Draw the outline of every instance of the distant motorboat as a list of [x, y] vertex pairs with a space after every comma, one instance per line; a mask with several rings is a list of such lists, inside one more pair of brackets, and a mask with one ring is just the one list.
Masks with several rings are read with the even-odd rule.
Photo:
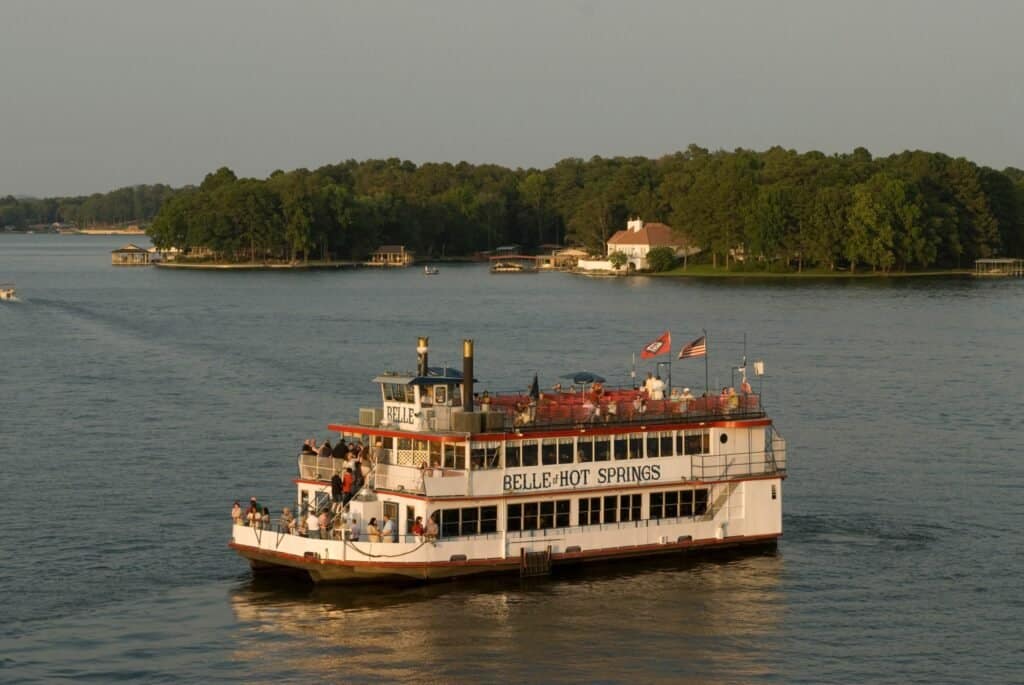
[[424, 266], [424, 274], [429, 276], [430, 275], [436, 275], [440, 273], [439, 268], [431, 266]]
[[17, 299], [15, 285], [12, 283], [0, 283], [0, 301], [13, 301]]

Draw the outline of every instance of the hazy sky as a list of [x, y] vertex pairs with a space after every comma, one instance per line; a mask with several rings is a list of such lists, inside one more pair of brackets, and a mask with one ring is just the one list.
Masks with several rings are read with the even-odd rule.
[[562, 158], [622, 155], [660, 156], [694, 143], [713, 149], [784, 147], [833, 153], [864, 146], [877, 156], [907, 149], [939, 151], [995, 167], [1024, 166], [1024, 2], [711, 1], [390, 2], [210, 0], [0, 0], [0, 194], [79, 195], [137, 183], [199, 183], [207, 172], [225, 164], [241, 175], [264, 177], [275, 169], [310, 168], [335, 161], [395, 156], [416, 161], [463, 161], [546, 167]]

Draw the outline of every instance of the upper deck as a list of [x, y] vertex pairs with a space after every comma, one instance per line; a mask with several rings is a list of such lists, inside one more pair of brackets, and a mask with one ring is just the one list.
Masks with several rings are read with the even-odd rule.
[[[361, 409], [359, 425], [442, 435], [448, 433], [471, 434], [516, 433], [524, 434], [572, 429], [585, 426], [632, 429], [639, 425], [743, 420], [765, 418], [759, 394], [737, 394], [702, 397], [685, 396], [679, 392], [671, 394], [667, 399], [647, 399], [644, 392], [630, 388], [605, 390], [598, 396], [591, 392], [546, 392], [532, 398], [529, 394], [506, 393], [484, 394], [473, 399], [473, 411], [468, 412], [449, 403], [433, 403], [426, 394], [415, 398], [408, 408], [393, 407], [382, 412], [370, 409]], [[345, 426], [332, 424], [331, 428], [341, 430]]]

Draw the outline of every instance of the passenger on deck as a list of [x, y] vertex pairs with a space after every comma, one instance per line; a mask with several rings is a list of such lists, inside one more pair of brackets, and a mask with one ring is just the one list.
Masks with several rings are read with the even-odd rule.
[[337, 458], [343, 459], [347, 459], [350, 451], [350, 446], [341, 438], [334, 450], [335, 456]]
[[260, 512], [255, 498], [251, 498], [250, 503], [245, 515], [245, 522], [247, 526], [252, 527], [256, 526], [260, 516]]
[[411, 528], [411, 533], [416, 536], [418, 540], [422, 540], [425, 530], [422, 521], [422, 517], [417, 516], [413, 525]]
[[341, 476], [336, 472], [331, 479], [331, 484], [332, 502], [339, 503], [343, 501], [343, 485]]
[[747, 395], [752, 394], [752, 388], [749, 382], [745, 376], [742, 378], [740, 390], [742, 394]]
[[301, 451], [302, 454], [313, 455], [317, 453], [317, 451], [313, 443], [313, 439], [309, 438], [311, 439], [306, 439], [303, 443]]
[[489, 412], [491, 408], [491, 399], [488, 391], [485, 390], [482, 394], [480, 401], [481, 411], [484, 412]]
[[319, 520], [314, 510], [310, 508], [305, 519], [305, 525], [308, 537], [314, 539], [319, 538]]
[[598, 382], [594, 382], [591, 387], [590, 395], [595, 404], [599, 404], [603, 398], [605, 393], [602, 383]]
[[343, 503], [347, 504], [353, 495], [353, 490], [354, 476], [351, 468], [346, 468], [344, 476], [342, 478], [342, 493]]
[[242, 521], [242, 513], [239, 501], [236, 500], [233, 505], [231, 511], [231, 515], [234, 525], [240, 525]]
[[432, 541], [438, 539], [439, 531], [436, 519], [436, 514], [431, 514], [426, 524], [425, 533], [425, 539], [428, 541]]
[[617, 417], [617, 403], [614, 399], [610, 399], [607, 403], [605, 416], [604, 418], [605, 422], [615, 421]]
[[650, 396], [652, 400], [663, 400], [664, 398], [665, 384], [658, 374], [654, 379], [651, 385], [651, 389]]
[[360, 537], [360, 527], [358, 519], [355, 515], [352, 515], [349, 525], [349, 539], [353, 541], [358, 541]]
[[381, 534], [379, 529], [377, 526], [377, 519], [373, 516], [370, 520], [367, 526], [368, 541], [372, 543], [381, 541]]
[[295, 534], [295, 526], [296, 524], [295, 519], [289, 507], [284, 507], [280, 519], [280, 532], [286, 533]]
[[382, 536], [382, 542], [391, 542], [395, 541], [396, 533], [396, 528], [394, 523], [389, 516], [390, 515], [385, 514], [383, 528], [381, 532]]
[[329, 439], [324, 441], [320, 448], [318, 452], [318, 456], [322, 458], [330, 458], [332, 455], [332, 448]]
[[330, 519], [328, 515], [328, 509], [324, 508], [320, 512], [317, 518], [318, 527], [320, 535], [320, 539], [329, 539], [329, 527]]
[[652, 386], [654, 379], [653, 373], [649, 372], [648, 373], [643, 385], [643, 389], [649, 399], [652, 396], [653, 390]]
[[260, 525], [261, 529], [266, 530], [270, 529], [271, 520], [270, 511], [268, 507], [264, 507], [261, 517]]
[[364, 479], [361, 460], [357, 456], [352, 462], [353, 479], [352, 492], [356, 494], [362, 489], [364, 483]]
[[689, 401], [695, 399], [695, 396], [693, 395], [688, 387], [684, 387], [681, 398], [684, 400]]

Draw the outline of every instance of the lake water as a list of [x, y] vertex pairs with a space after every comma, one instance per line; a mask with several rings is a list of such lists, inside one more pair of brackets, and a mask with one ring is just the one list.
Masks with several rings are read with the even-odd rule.
[[[1024, 345], [1024, 280], [767, 281], [597, 280], [558, 274], [492, 276], [480, 265], [443, 265], [437, 277], [410, 270], [295, 273], [217, 273], [110, 267], [109, 254], [124, 238], [0, 235], [0, 281], [16, 280], [21, 302], [0, 304], [0, 682], [323, 682], [378, 681], [907, 683], [1022, 682], [1024, 535], [1024, 399], [1020, 353]], [[230, 502], [254, 495], [276, 509], [292, 500], [297, 448], [305, 436], [327, 437], [328, 422], [355, 419], [358, 407], [376, 404], [371, 377], [382, 370], [414, 368], [416, 336], [430, 336], [431, 364], [461, 364], [461, 339], [476, 339], [478, 389], [525, 389], [536, 371], [547, 386], [564, 373], [585, 369], [627, 382], [631, 355], [668, 327], [676, 348], [708, 329], [712, 387], [726, 385], [744, 350], [766, 362], [763, 397], [789, 447], [783, 539], [776, 554], [605, 567], [550, 580], [506, 578], [401, 588], [281, 588], [253, 582], [246, 564], [228, 549]], [[703, 388], [702, 361], [674, 362], [673, 383]]]

